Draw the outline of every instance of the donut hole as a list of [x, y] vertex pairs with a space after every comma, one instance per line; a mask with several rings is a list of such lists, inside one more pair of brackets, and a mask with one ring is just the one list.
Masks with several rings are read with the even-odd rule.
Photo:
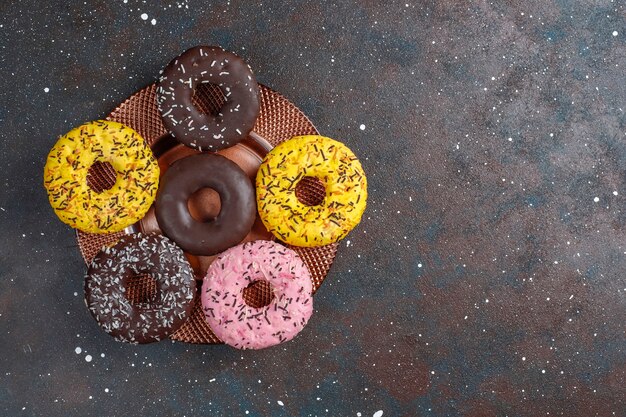
[[326, 196], [326, 190], [324, 185], [321, 180], [315, 177], [305, 176], [298, 183], [295, 188], [295, 193], [298, 200], [302, 203], [308, 206], [316, 206], [322, 204]]
[[261, 308], [270, 304], [274, 298], [273, 288], [269, 282], [264, 280], [257, 280], [248, 285], [243, 291], [243, 298], [246, 304], [254, 308]]
[[98, 161], [90, 165], [92, 166], [88, 169], [87, 178], [87, 183], [90, 188], [97, 192], [102, 192], [113, 187], [117, 180], [117, 173], [113, 167], [109, 162], [104, 162]]
[[148, 274], [138, 274], [130, 277], [126, 283], [125, 288], [125, 295], [132, 305], [137, 306], [148, 306], [156, 300], [158, 295], [158, 288], [156, 280]]
[[226, 97], [218, 85], [207, 83], [199, 83], [195, 89], [192, 98], [192, 103], [197, 109], [203, 113], [214, 116], [217, 116], [226, 101]]
[[219, 194], [214, 190], [210, 188], [201, 188], [192, 194], [187, 201], [188, 210], [193, 219], [199, 222], [204, 223], [213, 221], [219, 214], [221, 210], [221, 200]]

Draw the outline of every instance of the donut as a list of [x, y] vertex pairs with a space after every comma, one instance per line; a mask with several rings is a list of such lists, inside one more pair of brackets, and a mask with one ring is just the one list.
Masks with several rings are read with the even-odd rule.
[[[178, 160], [171, 165], [162, 178], [161, 186], [157, 194], [155, 205], [155, 213], [158, 224], [163, 233], [174, 241], [185, 251], [198, 256], [207, 256], [216, 254], [241, 242], [251, 230], [256, 217], [256, 208], [254, 188], [249, 178], [240, 167], [230, 160], [218, 154], [196, 154]], [[208, 222], [201, 222], [193, 218], [188, 207], [188, 201], [192, 194], [203, 188], [211, 188], [219, 194], [221, 208], [217, 217]]]
[[[203, 311], [207, 322], [217, 337], [227, 344], [239, 349], [260, 349], [291, 340], [301, 331], [308, 321], [313, 311], [312, 288], [311, 278], [308, 270], [303, 262], [294, 251], [274, 242], [258, 240], [236, 246], [219, 255], [209, 268], [202, 285], [201, 298]], [[259, 280], [265, 280], [271, 285], [274, 297], [268, 305], [258, 308], [252, 307], [245, 302], [243, 292], [245, 288]]]
[[[85, 280], [85, 300], [89, 310], [99, 325], [103, 329], [117, 340], [134, 344], [150, 343], [164, 339], [177, 330], [191, 314], [196, 287], [193, 270], [187, 261], [182, 250], [164, 236], [153, 234], [138, 234], [126, 235], [111, 247], [104, 247], [91, 262]], [[133, 305], [126, 296], [126, 287], [132, 276], [148, 274], [155, 280], [158, 288], [156, 300], [147, 304]]]
[[[253, 128], [260, 109], [259, 88], [253, 73], [248, 65], [235, 54], [214, 46], [197, 46], [186, 51], [169, 63], [164, 69], [157, 88], [157, 103], [164, 125], [177, 140], [187, 146], [204, 151], [216, 151], [234, 145], [244, 139]], [[193, 104], [192, 99], [197, 86], [203, 83], [217, 85], [224, 94], [225, 102], [216, 115], [204, 113]]]
[[[44, 185], [47, 190], [50, 203], [58, 217], [64, 222], [73, 227], [89, 233], [109, 233], [119, 231], [141, 219], [150, 207], [156, 195], [159, 181], [159, 169], [156, 159], [142, 137], [132, 129], [117, 122], [100, 120], [83, 124], [60, 137], [48, 155], [44, 170]], [[111, 188], [99, 192], [91, 188], [87, 182], [89, 170], [95, 162], [109, 163], [115, 171], [117, 177], [115, 183]]]
[[[351, 150], [341, 143], [323, 136], [309, 135], [295, 137], [278, 145], [266, 155], [257, 173], [256, 180], [257, 203], [260, 217], [267, 229], [283, 242], [296, 246], [310, 247], [326, 245], [342, 239], [359, 223], [366, 206], [367, 192], [367, 180], [360, 163]], [[299, 182], [307, 177], [313, 177], [320, 181], [325, 189], [323, 201], [317, 205], [308, 205], [299, 200], [296, 191]]]

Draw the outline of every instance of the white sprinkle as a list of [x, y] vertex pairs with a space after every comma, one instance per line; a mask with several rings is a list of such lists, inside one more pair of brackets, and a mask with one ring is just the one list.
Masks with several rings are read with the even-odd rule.
[[209, 380], [209, 382], [213, 382], [217, 379], [213, 378]]
[[512, 137], [509, 137], [508, 140], [510, 142], [514, 141], [513, 140]]
[[377, 411], [373, 414], [373, 417], [382, 417], [383, 415], [383, 411], [381, 410]]
[[595, 203], [599, 202], [600, 198], [599, 200], [599, 197], [594, 197], [594, 202], [597, 202]]
[[50, 91], [48, 87], [45, 87], [44, 90], [45, 93], [48, 93]]
[[613, 191], [613, 195], [616, 196], [618, 195], [618, 191]]
[[284, 406], [284, 403], [281, 401], [279, 400], [277, 401], [278, 405], [283, 406]]
[[522, 357], [522, 361], [526, 361], [526, 357]]
[[154, 17], [151, 21], [152, 26], [153, 25], [156, 25], [157, 21]]
[[544, 374], [546, 373], [546, 372], [545, 368], [544, 370], [541, 371], [543, 375]]
[[80, 354], [82, 351], [83, 350], [79, 347], [77, 347], [76, 346], [75, 351], [76, 354]]
[[144, 21], [148, 19], [148, 15], [146, 13], [142, 13], [144, 14], [140, 14], [142, 15], [140, 16], [143, 21], [144, 19]]
[[422, 266], [422, 263], [418, 263], [418, 268], [422, 268], [423, 264]]
[[615, 38], [616, 37], [618, 36], [618, 31], [613, 31], [612, 34]]
[[104, 393], [106, 393], [110, 392], [109, 391], [108, 387], [107, 389], [106, 387], [104, 391], [106, 392]]
[[93, 358], [92, 357], [91, 355], [86, 355], [85, 357], [85, 361], [87, 362], [91, 362]]
[[361, 131], [365, 130], [366, 127], [365, 124], [361, 124], [359, 128], [361, 129], [359, 130], [363, 130]]

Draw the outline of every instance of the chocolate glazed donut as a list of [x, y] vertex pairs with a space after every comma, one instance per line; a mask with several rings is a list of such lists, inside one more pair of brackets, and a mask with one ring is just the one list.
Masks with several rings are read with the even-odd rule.
[[[158, 84], [157, 93], [158, 108], [165, 126], [176, 139], [185, 145], [203, 151], [216, 151], [234, 145], [244, 139], [254, 127], [260, 108], [258, 84], [249, 66], [235, 54], [213, 46], [198, 46], [188, 50], [170, 62], [163, 72]], [[220, 88], [225, 98], [225, 102], [217, 115], [205, 114], [193, 105], [192, 99], [195, 89], [199, 83], [208, 83], [216, 85]]]
[[[155, 342], [164, 339], [176, 331], [189, 317], [193, 308], [196, 285], [192, 268], [188, 263], [182, 250], [164, 236], [153, 234], [124, 235], [117, 243], [110, 247], [105, 247], [92, 260], [85, 278], [85, 304], [102, 329], [118, 340], [134, 344]], [[127, 298], [126, 288], [133, 275], [149, 274], [155, 280], [158, 288], [156, 299], [147, 304], [135, 305]]]
[[[156, 218], [163, 233], [174, 241], [187, 252], [199, 256], [207, 256], [219, 253], [241, 242], [252, 228], [256, 215], [255, 191], [249, 178], [234, 162], [218, 154], [197, 154], [180, 159], [172, 164], [161, 179], [161, 184], [156, 197], [155, 210]], [[220, 211], [216, 218], [208, 222], [200, 222], [193, 218], [189, 211], [188, 201], [192, 194], [203, 188], [211, 188], [219, 194], [221, 206]]]

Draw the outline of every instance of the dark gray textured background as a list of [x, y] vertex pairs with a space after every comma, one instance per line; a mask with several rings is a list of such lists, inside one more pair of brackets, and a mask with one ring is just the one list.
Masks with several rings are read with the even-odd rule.
[[[626, 8], [622, 0], [275, 2], [172, 0], [156, 1], [1, 1], [0, 14], [0, 416], [246, 416], [380, 416], [554, 416], [626, 416], [626, 175]], [[42, 186], [43, 160], [57, 136], [84, 122], [103, 117], [128, 96], [156, 79], [159, 70], [175, 55], [196, 44], [218, 44], [243, 56], [261, 81], [298, 104], [323, 134], [342, 140], [358, 154], [369, 177], [369, 205], [361, 225], [342, 244], [335, 264], [315, 299], [315, 314], [306, 329], [292, 342], [264, 351], [240, 352], [225, 346], [198, 346], [165, 342], [139, 347], [117, 343], [98, 328], [83, 305], [82, 290], [84, 267], [71, 229], [55, 219]]]

